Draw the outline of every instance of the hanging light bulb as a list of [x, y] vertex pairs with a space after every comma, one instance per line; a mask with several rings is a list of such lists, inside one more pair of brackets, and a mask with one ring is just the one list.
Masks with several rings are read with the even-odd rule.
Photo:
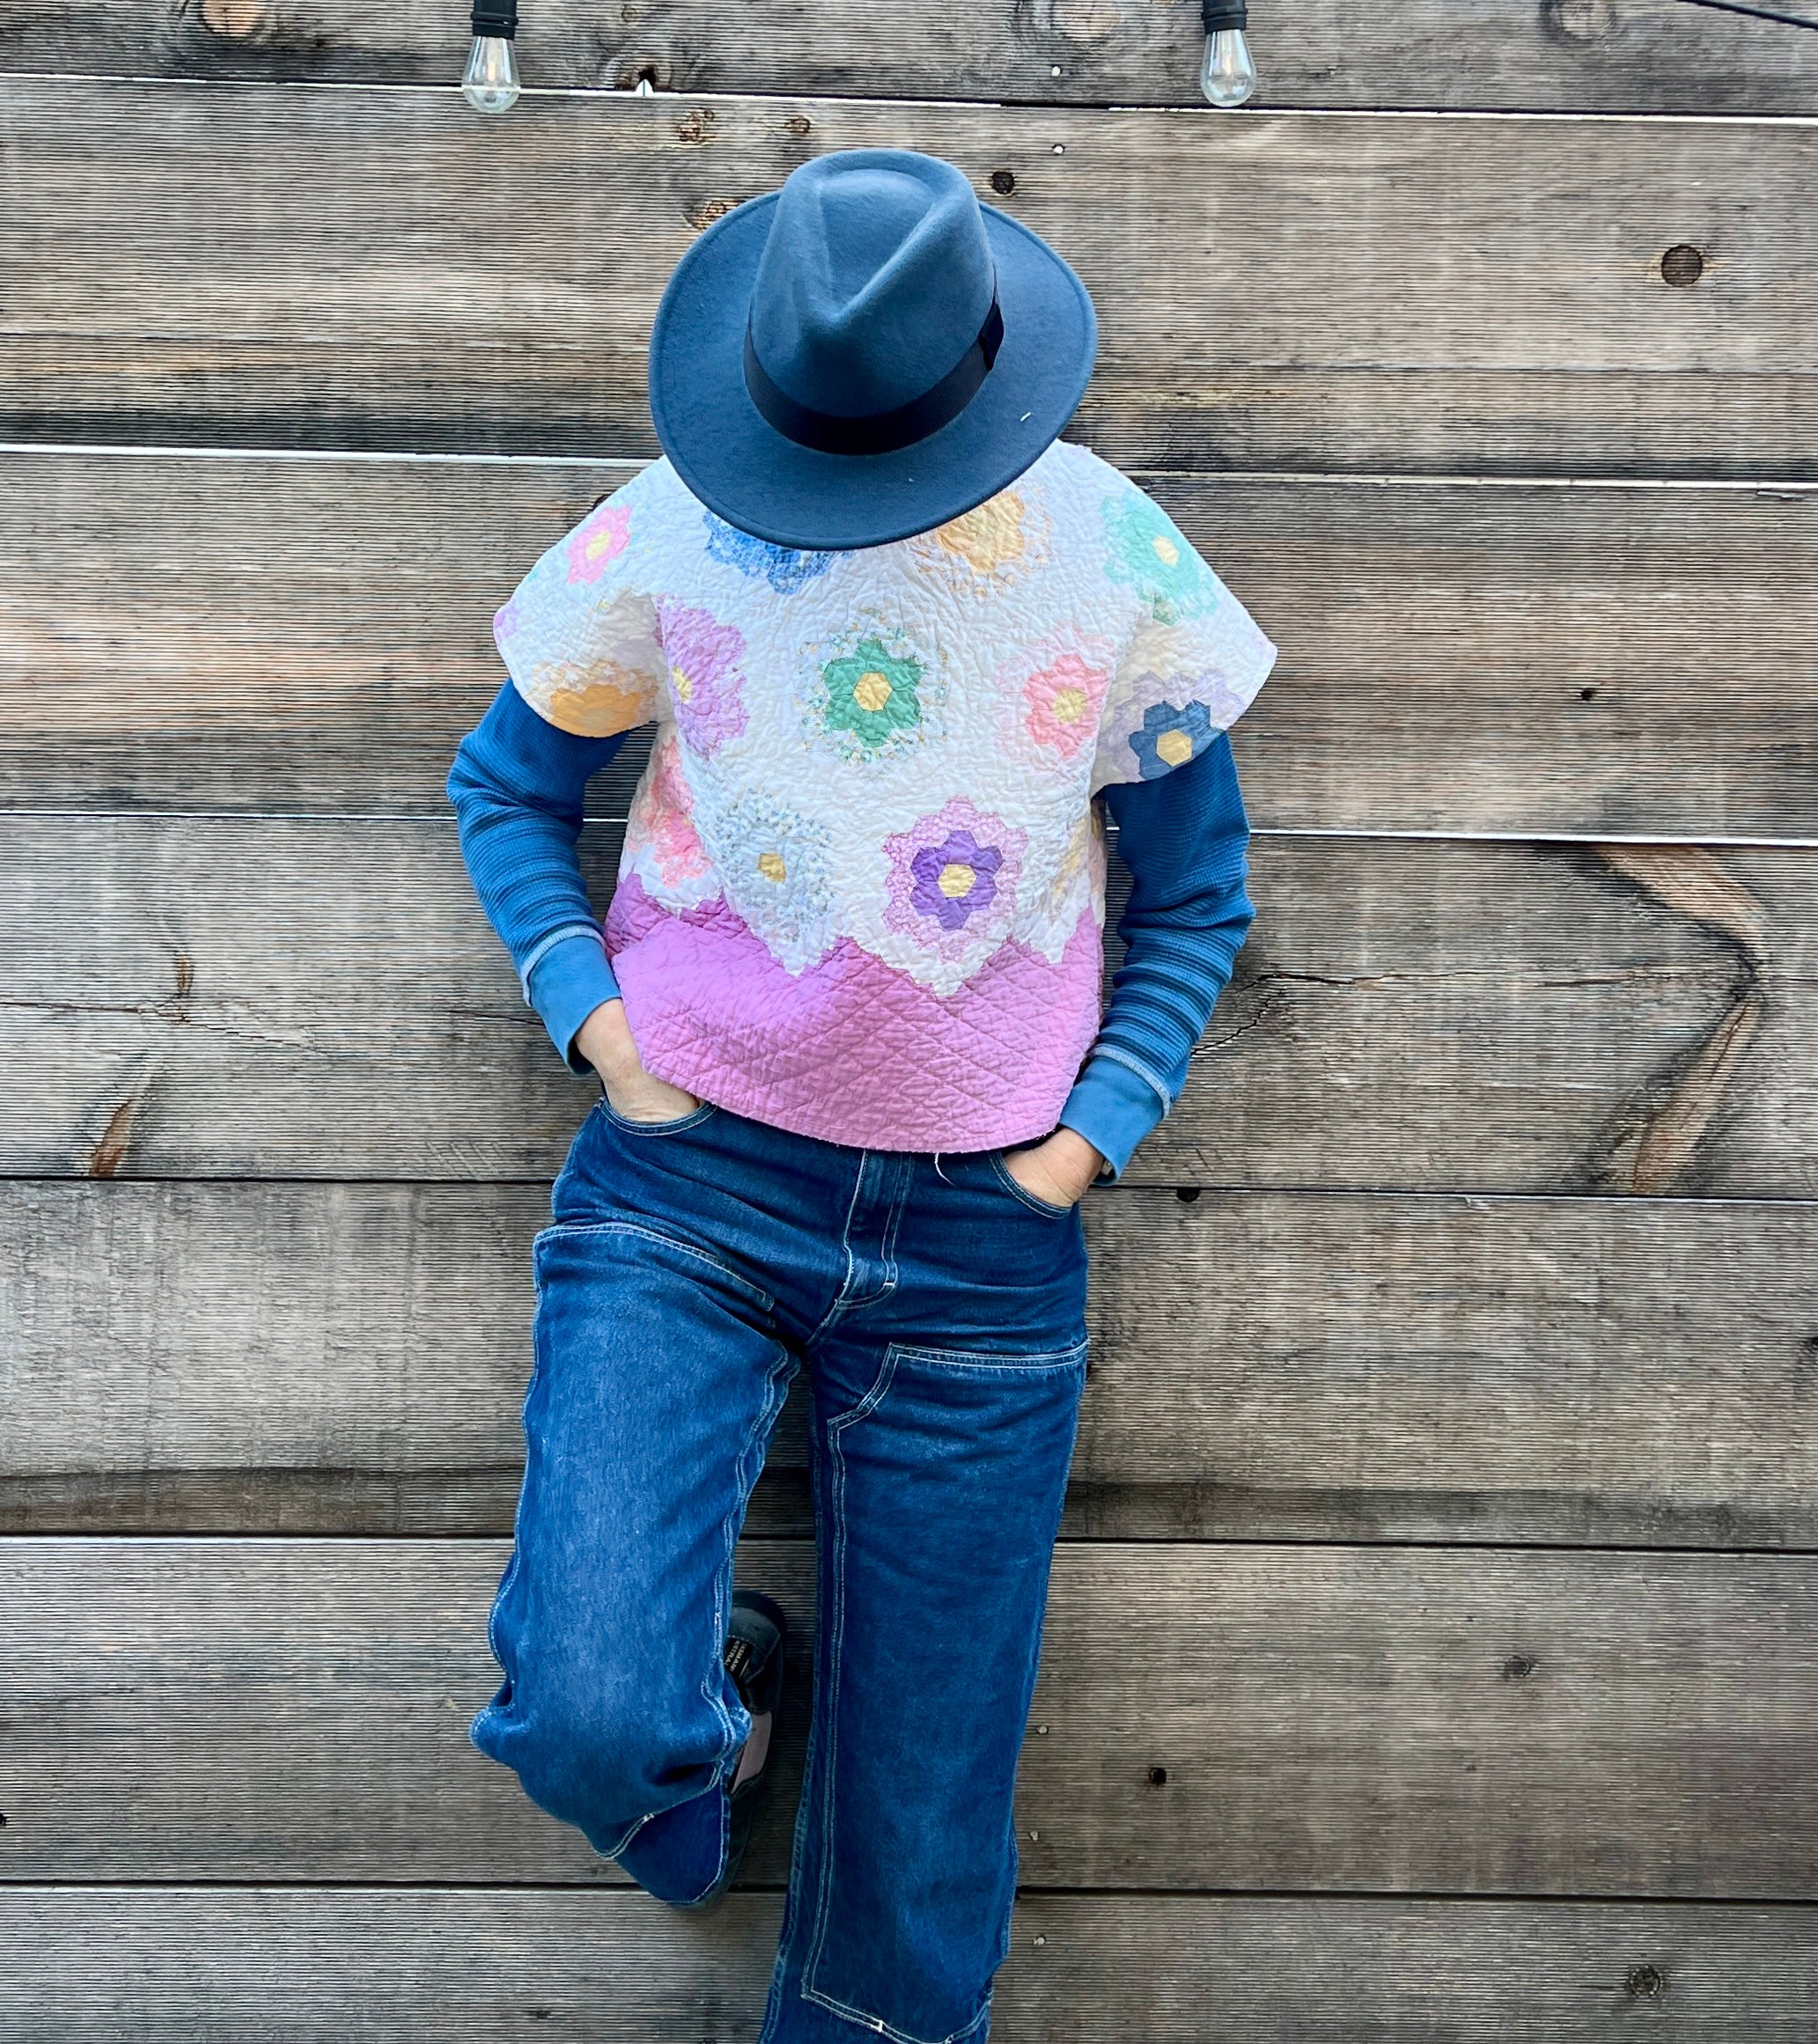
[[1245, 33], [1247, 18], [1245, 0], [1202, 0], [1202, 18], [1206, 38], [1199, 80], [1204, 98], [1213, 106], [1226, 109], [1235, 108], [1251, 99], [1258, 78]]
[[473, 0], [471, 24], [474, 39], [460, 89], [468, 104], [482, 114], [500, 114], [511, 110], [521, 91], [513, 41], [517, 26], [516, 0]]

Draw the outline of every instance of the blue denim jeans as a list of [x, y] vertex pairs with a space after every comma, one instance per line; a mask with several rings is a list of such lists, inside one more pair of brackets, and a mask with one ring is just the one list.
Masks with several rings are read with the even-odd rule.
[[790, 1380], [808, 1363], [819, 1577], [812, 1726], [779, 1954], [759, 2044], [851, 2044], [857, 2032], [912, 2044], [977, 2044], [988, 2035], [991, 1979], [1007, 1951], [1017, 1865], [1012, 1794], [1037, 1665], [1049, 1574], [1085, 1377], [1086, 1259], [1078, 1209], [1049, 1208], [1015, 1185], [998, 1154], [870, 1152], [793, 1135], [710, 1106], [663, 1124], [628, 1122], [601, 1100], [577, 1137], [554, 1192], [554, 1224], [537, 1238], [535, 1358], [523, 1409], [527, 1452], [512, 1550], [491, 1615], [490, 1642], [505, 1679], [471, 1730], [475, 1744], [654, 1895], [680, 1904], [707, 1891], [725, 1864], [730, 1782], [750, 1720], [721, 1662], [737, 1536]]

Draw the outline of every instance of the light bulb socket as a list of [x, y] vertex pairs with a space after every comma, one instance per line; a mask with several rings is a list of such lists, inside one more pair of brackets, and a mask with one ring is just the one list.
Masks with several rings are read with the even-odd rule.
[[510, 40], [514, 40], [518, 21], [516, 0], [472, 0], [471, 31], [475, 38], [494, 38]]
[[1247, 26], [1247, 11], [1245, 0], [1202, 0], [1201, 12], [1203, 30], [1208, 36], [1222, 31], [1233, 30], [1243, 31]]

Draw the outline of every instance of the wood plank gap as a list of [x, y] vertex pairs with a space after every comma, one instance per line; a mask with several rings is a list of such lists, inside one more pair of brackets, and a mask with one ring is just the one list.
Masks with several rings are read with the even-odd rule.
[[[1128, 114], [1225, 121], [1227, 114], [1189, 99], [1176, 102], [1042, 100], [846, 93], [822, 89], [802, 93], [772, 89], [676, 91], [659, 89], [646, 96], [622, 87], [526, 85], [520, 90], [522, 101], [630, 100], [642, 97], [673, 104], [821, 104], [908, 110]], [[1652, 127], [1818, 128], [1818, 116], [1800, 114], [1695, 113], [1682, 111], [1464, 108], [1432, 107], [1365, 107], [1314, 104], [1273, 107], [1258, 104], [1244, 117], [1249, 121], [1306, 117], [1392, 121], [1441, 120], [1480, 123], [1552, 122]], [[459, 83], [257, 77], [224, 78], [185, 73], [114, 73], [0, 70], [0, 86], [11, 82], [170, 88], [234, 93], [280, 92], [453, 98], [460, 95]]]
[[[1249, 833], [1253, 838], [1453, 843], [1476, 845], [1543, 845], [1587, 849], [1606, 844], [1646, 848], [1806, 851], [1818, 849], [1818, 837], [1639, 835], [1613, 832], [1477, 831], [1353, 827], [1344, 827], [1255, 826]], [[452, 826], [453, 811], [406, 811], [237, 810], [183, 808], [0, 805], [0, 820], [143, 820], [149, 818], [201, 821]], [[628, 819], [617, 811], [603, 811], [585, 816], [587, 824], [622, 827]]]
[[[1676, 477], [1561, 474], [1556, 472], [1485, 474], [1413, 470], [1357, 471], [1237, 467], [1204, 470], [1129, 463], [1119, 465], [1137, 481], [1200, 485], [1211, 479], [1223, 485], [1257, 483], [1318, 487], [1352, 486], [1623, 491], [1723, 491], [1800, 501], [1818, 492], [1818, 482], [1775, 477]], [[556, 468], [637, 471], [649, 463], [649, 456], [600, 456], [394, 449], [291, 448], [250, 445], [0, 440], [0, 455], [270, 461]], [[1334, 364], [1332, 368], [1362, 367], [1376, 374], [1398, 373], [1373, 364]], [[1292, 369], [1299, 364], [1261, 362], [1246, 365], [1261, 370]], [[1623, 371], [1594, 370], [1582, 373], [1616, 375]], [[1732, 381], [1750, 372], [1729, 371]]]

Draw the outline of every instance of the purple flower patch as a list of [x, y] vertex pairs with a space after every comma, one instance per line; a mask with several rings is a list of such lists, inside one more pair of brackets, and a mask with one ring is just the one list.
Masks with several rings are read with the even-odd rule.
[[954, 798], [904, 832], [888, 836], [884, 846], [889, 867], [886, 925], [940, 957], [956, 961], [972, 955], [977, 946], [1000, 941], [1014, 912], [1027, 840], [1026, 834], [962, 798]]
[[934, 916], [945, 930], [960, 930], [973, 914], [989, 908], [997, 893], [997, 878], [1005, 856], [997, 847], [980, 845], [968, 830], [953, 831], [938, 846], [924, 847], [911, 859], [909, 870], [915, 883], [909, 897], [912, 906], [923, 915]]

